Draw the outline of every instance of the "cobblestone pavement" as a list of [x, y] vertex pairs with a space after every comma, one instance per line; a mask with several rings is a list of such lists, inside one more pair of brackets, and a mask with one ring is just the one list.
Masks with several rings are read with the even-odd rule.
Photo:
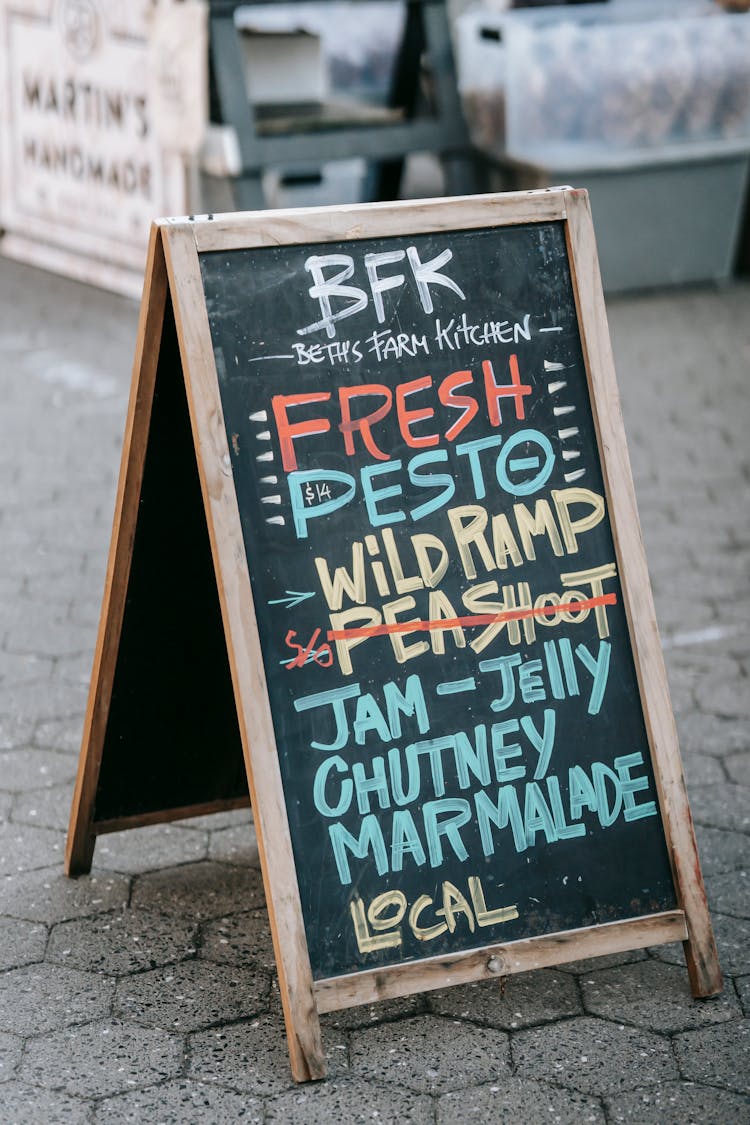
[[738, 286], [612, 301], [610, 316], [642, 518], [706, 879], [726, 981], [722, 998], [692, 1002], [680, 948], [666, 947], [510, 978], [502, 991], [497, 984], [463, 987], [323, 1018], [330, 1077], [325, 1083], [295, 1089], [290, 1079], [252, 828], [247, 814], [223, 815], [100, 838], [92, 876], [69, 882], [62, 873], [64, 841], [101, 595], [137, 313], [132, 303], [7, 262], [0, 262], [0, 989], [0, 1122], [244, 1122], [522, 1122], [740, 1123], [750, 1121], [750, 883], [747, 866], [750, 825], [748, 523], [750, 287]]

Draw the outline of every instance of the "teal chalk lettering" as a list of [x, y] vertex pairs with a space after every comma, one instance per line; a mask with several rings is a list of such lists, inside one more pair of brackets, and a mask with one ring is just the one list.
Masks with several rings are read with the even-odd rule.
[[[610, 826], [617, 819], [622, 807], [622, 795], [618, 775], [609, 767], [603, 763], [595, 762], [592, 767], [592, 776], [597, 798], [597, 810], [600, 823], [604, 827]], [[611, 805], [608, 797], [607, 781], [611, 782], [614, 791]]]
[[476, 499], [480, 500], [486, 497], [486, 489], [482, 470], [479, 458], [479, 452], [486, 449], [500, 446], [503, 439], [500, 435], [494, 435], [478, 439], [457, 445], [455, 449], [456, 456], [468, 456], [469, 464]]
[[569, 696], [576, 696], [580, 694], [579, 685], [573, 655], [571, 643], [566, 637], [559, 641], [559, 649], [562, 660], [563, 667], [567, 692]]
[[501, 679], [501, 696], [491, 701], [491, 709], [495, 712], [506, 710], [513, 702], [515, 698], [515, 681], [513, 669], [521, 664], [521, 655], [517, 653], [483, 660], [479, 662], [480, 671], [485, 672], [499, 671]]
[[524, 818], [527, 846], [534, 846], [537, 833], [543, 831], [548, 843], [556, 843], [558, 838], [554, 819], [539, 785], [535, 781], [531, 781], [526, 784], [524, 811]]
[[526, 851], [527, 843], [524, 824], [515, 789], [511, 786], [503, 786], [498, 789], [496, 804], [483, 789], [474, 795], [476, 815], [484, 856], [494, 855], [495, 847], [492, 825], [501, 830], [511, 827], [516, 852]]
[[488, 755], [487, 730], [483, 725], [477, 725], [474, 730], [475, 742], [473, 746], [466, 732], [459, 732], [455, 737], [455, 744], [454, 748], [459, 788], [464, 789], [470, 788], [472, 775], [484, 786], [490, 784], [490, 771]]
[[358, 859], [366, 859], [371, 851], [378, 875], [385, 875], [389, 869], [387, 849], [376, 814], [369, 814], [362, 820], [358, 837], [353, 835], [339, 822], [329, 826], [329, 838], [332, 846], [340, 881], [344, 885], [349, 885], [352, 881], [348, 852]]
[[541, 676], [538, 674], [543, 665], [539, 658], [522, 662], [518, 674], [518, 683], [522, 698], [525, 703], [529, 703], [546, 699], [546, 693]]
[[448, 461], [448, 452], [445, 448], [426, 451], [411, 458], [407, 465], [410, 482], [417, 487], [441, 489], [436, 495], [411, 510], [411, 519], [416, 522], [428, 516], [448, 504], [454, 495], [456, 487], [453, 477], [447, 473], [435, 473], [430, 470], [422, 474], [418, 470], [429, 465]]
[[415, 742], [406, 747], [407, 760], [410, 754], [427, 756], [430, 764], [433, 790], [436, 796], [441, 797], [445, 794], [445, 783], [442, 759], [442, 750], [453, 748], [453, 736], [445, 736], [437, 738]]
[[328, 752], [343, 748], [349, 739], [349, 728], [344, 705], [345, 700], [360, 696], [361, 686], [357, 683], [302, 697], [294, 700], [294, 708], [298, 713], [323, 707], [331, 706], [336, 724], [336, 736], [332, 743], [325, 743], [315, 740], [310, 742], [311, 747]]
[[[356, 479], [347, 473], [331, 470], [311, 470], [307, 471], [293, 471], [288, 474], [287, 481], [295, 530], [298, 539], [308, 538], [307, 524], [313, 519], [327, 515], [349, 503], [354, 495], [356, 488]], [[327, 484], [334, 481], [343, 484], [347, 487], [337, 496], [316, 504], [307, 504], [303, 490], [309, 482], [323, 482]]]
[[408, 747], [404, 755], [407, 770], [408, 780], [407, 788], [403, 787], [402, 756], [400, 750], [394, 747], [389, 750], [388, 759], [391, 782], [391, 789], [394, 802], [399, 806], [405, 806], [416, 800], [420, 793], [421, 779], [419, 761], [417, 756], [412, 747]]
[[550, 680], [550, 686], [553, 698], [560, 700], [565, 699], [565, 692], [559, 658], [556, 645], [554, 641], [545, 641], [543, 646]]
[[423, 808], [425, 830], [431, 867], [438, 867], [444, 860], [442, 841], [443, 836], [458, 859], [464, 862], [468, 857], [468, 852], [462, 841], [459, 829], [471, 819], [471, 807], [466, 799], [459, 798], [445, 798], [441, 800], [427, 802]]
[[357, 700], [355, 721], [353, 727], [356, 745], [364, 745], [368, 733], [374, 732], [382, 742], [390, 741], [391, 735], [389, 727], [383, 714], [371, 693], [366, 693]]
[[401, 715], [416, 718], [420, 735], [426, 733], [430, 730], [430, 724], [425, 697], [420, 678], [417, 674], [412, 674], [407, 678], [403, 694], [394, 682], [390, 681], [383, 686], [387, 714], [392, 738], [397, 739], [401, 737], [402, 732]]
[[[523, 496], [536, 492], [545, 484], [552, 472], [555, 460], [555, 456], [549, 439], [542, 433], [533, 429], [524, 429], [512, 434], [504, 444], [497, 459], [496, 474], [500, 487], [512, 495]], [[525, 479], [514, 481], [508, 476], [508, 469], [514, 469], [512, 457], [514, 450], [519, 446], [525, 447], [527, 444], [539, 446], [543, 454], [543, 461], [536, 455], [520, 458], [520, 463], [514, 468], [538, 468], [537, 472]]]
[[634, 793], [649, 790], [649, 780], [647, 776], [631, 777], [630, 770], [643, 766], [643, 755], [639, 752], [614, 758], [614, 767], [618, 774], [623, 797], [624, 819], [628, 822], [657, 815], [656, 803], [652, 800], [637, 805], [633, 796]]
[[520, 721], [522, 729], [540, 757], [533, 775], [535, 780], [541, 780], [545, 775], [548, 768], [555, 739], [556, 719], [555, 711], [548, 707], [543, 714], [543, 729], [540, 735], [531, 716], [523, 716]]
[[569, 800], [572, 819], [580, 819], [585, 805], [591, 812], [596, 812], [598, 807], [598, 800], [596, 792], [592, 783], [588, 776], [581, 766], [575, 765], [568, 770]]
[[316, 771], [313, 788], [313, 798], [316, 809], [322, 815], [328, 817], [339, 817], [345, 814], [351, 804], [353, 792], [353, 784], [351, 778], [346, 778], [341, 782], [338, 803], [334, 805], [330, 804], [326, 795], [326, 789], [329, 777], [334, 770], [341, 774], [345, 774], [349, 771], [347, 764], [338, 754], [323, 761]]
[[587, 647], [583, 644], [579, 644], [576, 648], [575, 653], [593, 677], [593, 683], [591, 695], [588, 706], [588, 713], [592, 715], [598, 714], [601, 706], [607, 682], [610, 662], [611, 644], [606, 641], [601, 641], [596, 659], [593, 658]]
[[391, 867], [393, 871], [401, 871], [403, 867], [403, 856], [408, 853], [412, 856], [417, 866], [423, 866], [426, 861], [426, 855], [411, 813], [407, 810], [398, 810], [393, 814], [391, 856]]
[[526, 766], [507, 766], [507, 759], [521, 756], [522, 751], [518, 742], [506, 746], [504, 741], [505, 735], [517, 733], [519, 729], [518, 720], [512, 719], [491, 726], [491, 737], [495, 776], [498, 783], [502, 784], [516, 780], [525, 776], [526, 772]]
[[364, 764], [357, 762], [352, 767], [352, 777], [359, 811], [363, 814], [370, 812], [370, 794], [376, 794], [380, 808], [385, 809], [390, 807], [390, 793], [385, 768], [385, 761], [383, 757], [377, 756], [370, 760], [372, 774], [368, 777]]
[[401, 471], [402, 464], [400, 460], [396, 460], [365, 466], [361, 471], [361, 482], [367, 515], [373, 527], [386, 526], [406, 520], [406, 514], [400, 509], [396, 509], [383, 513], [378, 512], [378, 505], [381, 501], [402, 495], [401, 485], [397, 483], [376, 489], [373, 484], [373, 478], [378, 476]]
[[558, 776], [550, 775], [546, 780], [550, 806], [555, 823], [558, 839], [565, 839], [584, 836], [587, 829], [583, 823], [571, 824], [566, 823]]

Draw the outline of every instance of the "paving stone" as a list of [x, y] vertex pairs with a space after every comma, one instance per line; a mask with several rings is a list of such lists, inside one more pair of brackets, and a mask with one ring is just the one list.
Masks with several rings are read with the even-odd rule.
[[42, 691], [39, 684], [10, 685], [0, 700], [0, 707], [4, 713], [31, 720], [31, 733], [38, 721], [67, 717], [78, 717], [82, 725], [88, 694], [88, 685], [51, 680], [44, 683]]
[[122, 912], [68, 921], [55, 926], [51, 933], [46, 957], [48, 961], [67, 966], [119, 976], [159, 967], [191, 958], [195, 955], [197, 927], [189, 918], [175, 918], [141, 911], [127, 910]]
[[703, 714], [694, 710], [688, 715], [677, 719], [680, 745], [684, 754], [695, 752], [712, 754], [720, 756], [730, 756], [739, 751], [748, 749], [748, 735], [744, 727], [732, 720], [721, 719], [717, 716]]
[[90, 1103], [63, 1093], [40, 1089], [34, 1086], [11, 1081], [0, 1087], [0, 1117], [8, 1125], [75, 1125], [89, 1125], [92, 1121], [93, 1108]]
[[72, 782], [75, 777], [76, 767], [68, 755], [59, 754], [49, 751], [32, 749], [10, 750], [0, 753], [0, 788], [15, 792], [55, 785], [61, 782]]
[[46, 927], [21, 920], [0, 917], [0, 972], [42, 960], [45, 954], [48, 936]]
[[0, 824], [0, 875], [4, 875], [41, 868], [63, 860], [65, 845], [65, 835], [50, 829], [19, 824]]
[[[388, 1083], [425, 1093], [442, 1093], [455, 1089], [510, 1076], [508, 1035], [495, 1029], [480, 1028], [430, 1015], [424, 1015], [352, 1033], [350, 1055], [353, 1072], [378, 1083]], [[462, 1060], [459, 1068], [456, 1064], [457, 1059]]]
[[729, 776], [730, 780], [740, 785], [750, 788], [750, 751], [746, 751], [740, 753], [727, 756], [724, 760], [724, 764]]
[[675, 1037], [674, 1046], [677, 1059], [684, 1078], [714, 1086], [720, 1086], [742, 1093], [750, 1093], [750, 1020], [745, 1019], [685, 1033]]
[[33, 1035], [92, 1020], [108, 1014], [114, 987], [113, 982], [101, 976], [46, 964], [34, 964], [0, 974], [0, 1029], [22, 1035]]
[[13, 822], [20, 824], [41, 825], [66, 833], [69, 825], [72, 793], [72, 789], [69, 783], [46, 788], [25, 791], [13, 796], [11, 813]]
[[647, 956], [646, 951], [639, 949], [616, 954], [605, 955], [601, 957], [592, 957], [566, 963], [557, 967], [558, 971], [568, 972], [578, 975], [585, 973], [589, 973], [603, 969], [645, 960]]
[[35, 729], [33, 740], [34, 746], [59, 751], [64, 751], [77, 754], [81, 746], [82, 734], [82, 726], [76, 718], [65, 718], [63, 719], [53, 719], [38, 723]]
[[591, 1014], [661, 1032], [679, 1031], [736, 1018], [740, 1015], [736, 1002], [727, 991], [721, 996], [703, 1000], [692, 1000], [686, 972], [677, 967], [651, 960], [602, 971], [581, 978], [584, 1007]]
[[266, 973], [202, 962], [187, 962], [122, 979], [118, 985], [114, 1005], [115, 1014], [141, 1023], [179, 1030], [191, 1030], [256, 1015], [268, 1004], [269, 979]]
[[264, 1108], [262, 1102], [247, 1096], [217, 1087], [184, 1079], [177, 1079], [156, 1086], [107, 1099], [99, 1104], [96, 1111], [96, 1125], [126, 1125], [131, 1122], [140, 1125], [145, 1121], [157, 1122], [161, 1125], [185, 1125], [189, 1122], [218, 1122], [241, 1121], [248, 1124], [264, 1122]]
[[721, 759], [709, 754], [687, 753], [683, 755], [683, 764], [685, 777], [690, 794], [698, 785], [717, 784], [725, 783], [726, 779]]
[[569, 1087], [588, 1095], [601, 1096], [631, 1089], [638, 1085], [649, 1084], [679, 1077], [668, 1039], [652, 1033], [590, 1017], [577, 1019], [513, 1033], [512, 1049], [518, 1075]]
[[746, 864], [750, 855], [750, 839], [745, 834], [700, 825], [696, 825], [696, 834], [702, 870], [704, 877], [734, 870]]
[[126, 905], [129, 893], [129, 880], [124, 876], [115, 874], [83, 876], [77, 879], [69, 879], [56, 867], [0, 878], [0, 914], [49, 924], [73, 918], [91, 915], [122, 908]]
[[330, 1082], [298, 1088], [276, 1098], [268, 1104], [266, 1121], [286, 1125], [329, 1125], [334, 1122], [370, 1123], [374, 1121], [415, 1125], [434, 1125], [434, 1106], [430, 1097], [358, 1082]]
[[32, 654], [19, 655], [10, 651], [0, 651], [0, 681], [4, 684], [39, 683], [51, 677], [54, 664], [53, 659], [49, 657], [46, 658]]
[[244, 825], [252, 825], [252, 815], [248, 807], [184, 819], [173, 822], [182, 827], [204, 830], [218, 831], [226, 828], [237, 827]]
[[[3, 1084], [11, 1078], [21, 1058], [23, 1043], [22, 1039], [17, 1036], [0, 1032], [0, 1084]], [[0, 1107], [2, 1106], [2, 1091], [4, 1086], [0, 1085]]]
[[600, 1102], [568, 1090], [556, 1088], [543, 1083], [521, 1078], [513, 1078], [444, 1095], [437, 1101], [437, 1125], [454, 1125], [470, 1121], [491, 1122], [518, 1122], [523, 1125], [605, 1125], [605, 1116]]
[[633, 1125], [730, 1125], [747, 1125], [750, 1121], [750, 1099], [720, 1089], [704, 1087], [688, 1082], [676, 1083], [667, 1083], [634, 1091], [606, 1102], [611, 1124], [629, 1123]]
[[[723, 971], [731, 975], [750, 971], [750, 921], [712, 912], [711, 919]], [[653, 947], [649, 952], [657, 959], [685, 967], [685, 959], [681, 943], [671, 943], [663, 946]]]
[[[32, 738], [36, 720], [32, 713], [20, 714], [14, 713], [9, 710], [5, 713], [0, 713], [0, 752], [12, 751], [30, 744]], [[0, 712], [4, 706], [0, 704]]]
[[750, 1017], [750, 976], [746, 976], [734, 980], [743, 1009], [745, 1015]]
[[95, 867], [132, 874], [164, 869], [175, 865], [199, 861], [205, 857], [207, 848], [207, 834], [187, 831], [171, 824], [162, 824], [103, 835], [97, 840], [95, 852]]
[[239, 907], [245, 910], [262, 907], [265, 902], [260, 872], [254, 869], [236, 867], [208, 862], [202, 862], [136, 877], [132, 895], [132, 904], [137, 907], [187, 915], [197, 920], [222, 916]]
[[276, 967], [267, 911], [237, 913], [205, 924], [202, 928], [202, 937], [199, 956], [211, 961], [242, 966], [255, 965], [270, 972], [275, 972]]
[[750, 919], [750, 877], [748, 870], [742, 869], [737, 871], [714, 876], [705, 880], [708, 900], [711, 909], [727, 914]]
[[360, 1005], [325, 1014], [321, 1020], [324, 1031], [334, 1036], [354, 1030], [358, 1030], [381, 1023], [394, 1021], [409, 1016], [423, 1014], [427, 1008], [427, 998], [419, 994], [366, 1005]]
[[244, 866], [260, 867], [260, 862], [254, 824], [244, 823], [216, 831], [212, 831], [210, 840], [209, 853], [209, 858], [215, 861], [232, 863]]
[[704, 712], [715, 714], [722, 718], [741, 719], [747, 720], [750, 716], [750, 693], [747, 689], [743, 690], [738, 690], [735, 682], [718, 675], [714, 675], [703, 680], [696, 685], [695, 692], [699, 709]]
[[455, 987], [431, 993], [428, 1000], [429, 1008], [439, 1014], [509, 1030], [580, 1014], [582, 1010], [575, 981], [571, 976], [548, 970], [543, 970], [527, 974], [511, 975], [500, 982], [495, 980]]
[[[7, 631], [5, 644], [8, 652], [14, 655], [25, 656], [38, 656], [54, 658], [80, 653], [89, 653], [94, 642], [89, 629], [76, 628], [70, 621], [53, 622], [48, 620], [43, 627], [32, 632], [24, 625], [12, 625]], [[40, 665], [40, 671], [44, 672], [44, 667]]]
[[[293, 1085], [283, 1018], [280, 1010], [273, 1014], [263, 1015], [256, 1019], [192, 1034], [188, 1041], [188, 1073], [198, 1081], [214, 1083], [262, 1097], [278, 1094]], [[330, 1035], [323, 1040], [329, 1079], [335, 1080], [346, 1073], [348, 1066], [347, 1039], [339, 1035]]]
[[63, 1091], [83, 1097], [104, 1097], [164, 1081], [176, 1075], [182, 1065], [183, 1045], [181, 1037], [153, 1028], [146, 1028], [115, 1022], [95, 1022], [81, 1027], [71, 1028], [29, 1041], [18, 1074], [19, 1080], [46, 1088]]
[[701, 786], [690, 794], [691, 808], [694, 820], [698, 823], [724, 829], [750, 832], [750, 803], [747, 788], [729, 783]]

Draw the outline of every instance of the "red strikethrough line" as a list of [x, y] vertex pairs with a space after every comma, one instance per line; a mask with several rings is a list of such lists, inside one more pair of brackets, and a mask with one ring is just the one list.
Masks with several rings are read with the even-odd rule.
[[326, 637], [328, 641], [335, 641], [400, 633], [422, 632], [439, 629], [444, 630], [460, 627], [485, 626], [497, 623], [533, 617], [551, 616], [562, 611], [571, 611], [576, 612], [602, 605], [615, 605], [617, 600], [615, 593], [611, 593], [593, 598], [544, 606], [513, 609], [494, 614], [485, 614], [449, 619], [441, 619], [425, 621], [419, 620], [397, 623], [358, 627], [341, 630], [328, 630]]

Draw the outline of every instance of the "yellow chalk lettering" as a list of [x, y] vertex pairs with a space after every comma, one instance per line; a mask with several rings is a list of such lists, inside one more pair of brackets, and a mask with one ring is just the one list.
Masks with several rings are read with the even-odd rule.
[[[456, 611], [444, 592], [438, 590], [429, 592], [429, 617], [430, 621], [455, 619], [458, 615]], [[466, 644], [464, 629], [460, 626], [454, 626], [443, 629], [431, 629], [430, 634], [433, 653], [441, 655], [445, 654], [445, 633], [451, 633], [455, 644], [457, 648], [464, 648]]]
[[[427, 588], [434, 589], [446, 573], [449, 563], [449, 557], [448, 552], [441, 540], [435, 535], [428, 533], [421, 533], [413, 536], [411, 541], [418, 567], [424, 584]], [[440, 560], [432, 564], [429, 554], [430, 550], [439, 552]]]
[[497, 566], [502, 569], [507, 569], [509, 559], [517, 566], [523, 564], [523, 557], [512, 531], [507, 516], [503, 513], [493, 516], [492, 522], [493, 550]]
[[[393, 632], [388, 634], [391, 642], [395, 657], [398, 663], [403, 663], [426, 652], [429, 648], [429, 642], [424, 640], [415, 641], [407, 644], [404, 639], [405, 634]], [[384, 622], [388, 624], [398, 624], [398, 614], [407, 612], [415, 609], [416, 603], [414, 597], [406, 596], [384, 604], [382, 608]], [[411, 618], [412, 622], [419, 619]]]
[[[567, 552], [572, 554], [578, 552], [577, 537], [596, 526], [604, 516], [604, 501], [602, 497], [588, 489], [582, 488], [569, 488], [561, 490], [552, 490], [551, 494], [555, 505]], [[590, 508], [588, 514], [578, 519], [571, 519], [570, 509], [573, 504], [584, 504]]]
[[429, 941], [439, 936], [447, 931], [448, 927], [446, 921], [424, 927], [419, 924], [419, 920], [424, 910], [433, 903], [433, 899], [426, 894], [422, 894], [413, 904], [409, 912], [408, 923], [415, 937], [421, 941]]
[[447, 511], [454, 538], [465, 574], [468, 579], [476, 579], [477, 573], [471, 550], [472, 545], [476, 547], [485, 569], [491, 571], [497, 568], [491, 551], [484, 536], [489, 516], [481, 505], [465, 505]]
[[513, 505], [513, 509], [522, 545], [528, 560], [536, 560], [536, 555], [533, 537], [546, 534], [548, 538], [554, 554], [558, 556], [563, 555], [563, 547], [558, 530], [553, 517], [549, 502], [545, 499], [536, 500], [533, 516], [524, 503], [517, 503]]
[[[351, 607], [350, 609], [330, 615], [331, 629], [335, 632], [343, 631], [356, 623], [358, 627], [370, 627], [382, 624], [382, 618], [379, 612], [369, 607]], [[352, 649], [361, 644], [368, 638], [364, 636], [335, 639], [336, 654], [342, 673], [349, 676], [353, 670], [350, 653]]]
[[469, 929], [473, 933], [475, 929], [475, 922], [473, 913], [465, 896], [450, 881], [445, 881], [442, 885], [442, 908], [436, 910], [436, 915], [445, 917], [449, 931], [453, 933], [456, 928], [456, 916], [462, 914], [467, 918]]
[[352, 544], [352, 556], [351, 573], [343, 566], [337, 567], [332, 578], [326, 558], [318, 557], [314, 560], [323, 593], [330, 610], [341, 610], [345, 592], [352, 601], [358, 604], [364, 604], [366, 600], [366, 578], [364, 564], [364, 552], [363, 543], [357, 541]]
[[468, 880], [469, 890], [477, 923], [481, 928], [502, 923], [518, 918], [517, 905], [512, 905], [491, 910], [487, 909], [484, 893], [481, 881], [477, 876], [471, 876]]

